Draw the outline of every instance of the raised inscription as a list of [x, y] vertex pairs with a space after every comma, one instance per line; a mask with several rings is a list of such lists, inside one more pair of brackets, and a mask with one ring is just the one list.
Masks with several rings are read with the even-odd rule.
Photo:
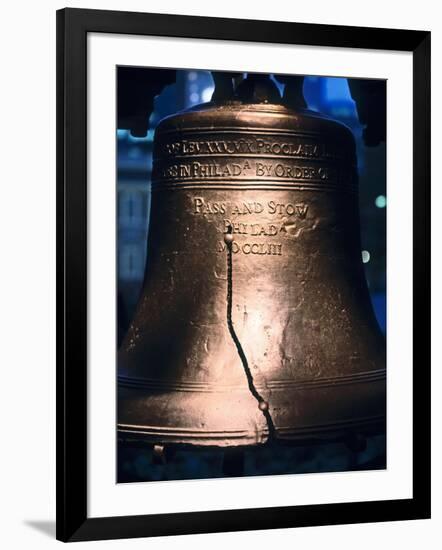
[[308, 206], [306, 203], [282, 203], [277, 201], [271, 200], [264, 203], [257, 201], [242, 201], [238, 202], [216, 201], [208, 201], [201, 197], [194, 197], [192, 210], [193, 214], [224, 214], [229, 213], [229, 215], [236, 216], [267, 213], [271, 215], [279, 215], [296, 216], [303, 219], [307, 216]]
[[[253, 255], [259, 255], [282, 256], [282, 244], [278, 243], [277, 244], [271, 243], [260, 243], [252, 242], [239, 243], [233, 240], [232, 245], [232, 254], [242, 253], [246, 255], [252, 254]], [[219, 241], [217, 251], [220, 253], [226, 253], [226, 245], [223, 241]]]
[[159, 152], [160, 156], [168, 156], [223, 155], [268, 155], [294, 157], [298, 158], [333, 159], [337, 157], [336, 150], [330, 145], [323, 143], [316, 143], [305, 138], [298, 138], [294, 137], [290, 140], [282, 141], [274, 141], [272, 138], [264, 137], [255, 137], [235, 139], [214, 139], [210, 140], [198, 139], [185, 139], [178, 141], [164, 143], [159, 146]]
[[[257, 201], [209, 201], [200, 196], [192, 197], [192, 215], [203, 216], [208, 220], [214, 218], [222, 234], [231, 233], [239, 239], [232, 242], [232, 253], [237, 254], [268, 256], [281, 256], [283, 252], [283, 242], [272, 242], [275, 238], [281, 239], [288, 235], [293, 235], [297, 236], [302, 232], [304, 223], [307, 217], [309, 206], [305, 203], [294, 203], [271, 200], [265, 202]], [[217, 253], [225, 253], [226, 247], [224, 241], [218, 240], [216, 249]], [[254, 237], [261, 239], [266, 238], [265, 243], [249, 239]], [[243, 236], [247, 241], [242, 241]]]
[[233, 162], [221, 163], [211, 162], [205, 163], [196, 161], [175, 163], [167, 166], [162, 166], [159, 177], [166, 180], [175, 179], [182, 181], [190, 179], [212, 179], [253, 178], [258, 180], [279, 179], [299, 180], [300, 181], [309, 180], [321, 182], [336, 181], [337, 177], [336, 169], [332, 166], [310, 165], [302, 165], [277, 162], [257, 162], [251, 159], [240, 162]]

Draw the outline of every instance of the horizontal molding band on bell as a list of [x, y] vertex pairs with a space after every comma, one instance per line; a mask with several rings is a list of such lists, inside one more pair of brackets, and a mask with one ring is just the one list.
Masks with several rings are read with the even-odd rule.
[[[292, 389], [315, 389], [319, 387], [326, 387], [349, 384], [382, 381], [386, 378], [386, 369], [377, 369], [379, 370], [368, 371], [342, 376], [331, 377], [300, 381], [290, 380], [270, 380], [261, 385], [258, 380], [254, 383], [258, 390], [267, 389], [277, 390]], [[118, 384], [125, 387], [135, 387], [161, 390], [162, 391], [177, 391], [220, 392], [243, 391], [247, 392], [248, 390], [242, 386], [238, 386], [218, 384], [213, 386], [202, 383], [189, 381], [177, 383], [169, 383], [162, 381], [151, 379], [118, 376]]]
[[297, 182], [286, 181], [282, 183], [279, 181], [263, 181], [262, 183], [255, 180], [227, 181], [214, 180], [212, 184], [207, 178], [200, 180], [193, 180], [189, 183], [180, 181], [166, 180], [159, 181], [152, 183], [151, 188], [152, 192], [156, 191], [187, 189], [192, 189], [229, 190], [233, 189], [248, 190], [277, 190], [284, 191], [288, 190], [305, 191], [342, 193], [357, 194], [357, 187], [353, 186], [308, 184], [308, 185]]
[[[185, 428], [172, 428], [164, 426], [159, 427], [155, 426], [141, 426], [118, 424], [118, 428], [119, 436], [126, 440], [126, 436], [134, 435], [151, 436], [154, 438], [160, 435], [165, 438], [169, 437], [171, 441], [175, 438], [194, 440], [200, 438], [202, 439], [221, 440], [228, 438], [241, 440], [248, 439], [255, 439], [257, 434], [250, 430], [222, 430], [224, 431], [203, 430], [196, 428], [187, 429]], [[348, 420], [335, 422], [328, 424], [320, 424], [298, 427], [285, 427], [277, 428], [276, 439], [279, 433], [280, 438], [293, 439], [305, 437], [306, 433], [310, 435], [331, 434], [338, 432], [346, 428], [360, 428], [365, 427], [370, 428], [385, 421], [385, 416], [378, 415], [354, 420]], [[260, 431], [260, 437], [265, 438], [268, 434], [268, 430], [264, 425]]]

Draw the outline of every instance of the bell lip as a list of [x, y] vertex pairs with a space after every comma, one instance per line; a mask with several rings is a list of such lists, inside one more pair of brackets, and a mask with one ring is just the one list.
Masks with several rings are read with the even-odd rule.
[[[263, 395], [271, 404], [270, 413], [275, 427], [276, 439], [287, 440], [332, 439], [354, 433], [369, 431], [375, 426], [381, 426], [384, 434], [386, 430], [386, 371], [383, 367], [356, 379], [352, 376], [343, 377], [343, 384], [336, 384], [337, 380], [327, 379], [326, 384], [307, 384], [289, 392], [286, 388], [272, 388], [269, 395]], [[248, 445], [254, 445], [264, 442], [268, 439], [268, 427], [265, 423], [257, 425], [255, 421], [251, 424], [243, 421], [230, 425], [217, 421], [212, 423], [210, 419], [206, 422], [204, 429], [196, 429], [196, 425], [189, 420], [177, 422], [179, 417], [174, 414], [175, 422], [163, 422], [161, 418], [149, 417], [147, 409], [142, 416], [134, 417], [129, 410], [139, 400], [144, 401], [142, 407], [153, 407], [157, 395], [161, 396], [164, 392], [164, 387], [149, 391], [138, 385], [119, 385], [118, 430], [120, 437], [124, 434], [156, 443], [185, 444], [222, 447]], [[292, 402], [297, 400], [303, 412], [293, 416], [281, 415], [279, 411], [285, 408], [290, 412], [294, 408], [286, 403], [288, 394]], [[187, 388], [192, 390], [191, 394], [198, 395], [200, 409], [204, 411], [208, 399], [212, 399], [210, 393], [198, 391], [194, 388]], [[366, 409], [355, 411], [348, 400], [350, 396], [354, 396], [356, 390], [358, 399], [370, 406]], [[316, 395], [320, 395], [326, 411], [319, 415], [311, 405]], [[335, 399], [348, 403], [342, 410], [336, 410]], [[174, 394], [181, 399], [184, 394], [179, 387], [177, 392], [168, 392]], [[249, 395], [247, 387], [240, 392]], [[249, 412], [255, 411], [255, 406]]]
[[260, 430], [259, 434], [250, 432], [245, 438], [228, 431], [223, 433], [218, 441], [206, 435], [194, 433], [184, 437], [180, 435], [158, 430], [156, 434], [149, 432], [148, 427], [118, 424], [117, 429], [117, 438], [119, 443], [151, 446], [158, 445], [177, 447], [181, 449], [189, 448], [193, 449], [226, 448], [244, 448], [249, 449], [253, 447], [272, 446], [291, 446], [311, 444], [320, 444], [336, 442], [345, 442], [360, 437], [366, 437], [386, 434], [386, 415], [384, 414], [363, 419], [358, 419], [345, 422], [345, 426], [334, 423], [327, 428], [323, 426], [315, 428], [314, 426], [302, 428], [286, 430], [282, 428], [276, 428], [276, 436], [269, 439], [269, 433], [267, 428]]

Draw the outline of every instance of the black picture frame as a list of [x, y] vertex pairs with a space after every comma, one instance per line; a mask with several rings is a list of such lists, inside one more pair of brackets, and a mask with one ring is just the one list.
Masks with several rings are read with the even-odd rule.
[[[57, 538], [62, 541], [75, 541], [261, 529], [430, 518], [430, 32], [313, 24], [262, 21], [77, 9], [64, 9], [57, 12], [57, 475]], [[413, 53], [413, 409], [413, 499], [215, 511], [92, 518], [87, 517], [87, 236], [87, 34], [92, 32], [245, 41], [254, 42], [405, 51]]]

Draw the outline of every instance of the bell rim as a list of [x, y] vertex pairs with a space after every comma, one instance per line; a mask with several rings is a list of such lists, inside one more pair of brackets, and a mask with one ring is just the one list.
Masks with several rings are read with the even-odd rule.
[[257, 433], [248, 432], [246, 439], [240, 430], [231, 430], [216, 434], [216, 438], [211, 435], [209, 431], [202, 433], [193, 432], [184, 437], [177, 429], [174, 435], [171, 431], [165, 432], [163, 427], [159, 427], [155, 433], [146, 426], [125, 425], [117, 424], [117, 437], [118, 441], [126, 444], [135, 443], [152, 446], [156, 444], [181, 448], [200, 448], [205, 449], [214, 448], [250, 448], [273, 444], [290, 445], [317, 443], [343, 442], [356, 436], [365, 437], [385, 434], [386, 415], [382, 414], [375, 416], [360, 418], [339, 423], [335, 422], [317, 427], [316, 431], [309, 427], [293, 429], [293, 427], [276, 428], [276, 436], [270, 439], [268, 429], [264, 428]]

